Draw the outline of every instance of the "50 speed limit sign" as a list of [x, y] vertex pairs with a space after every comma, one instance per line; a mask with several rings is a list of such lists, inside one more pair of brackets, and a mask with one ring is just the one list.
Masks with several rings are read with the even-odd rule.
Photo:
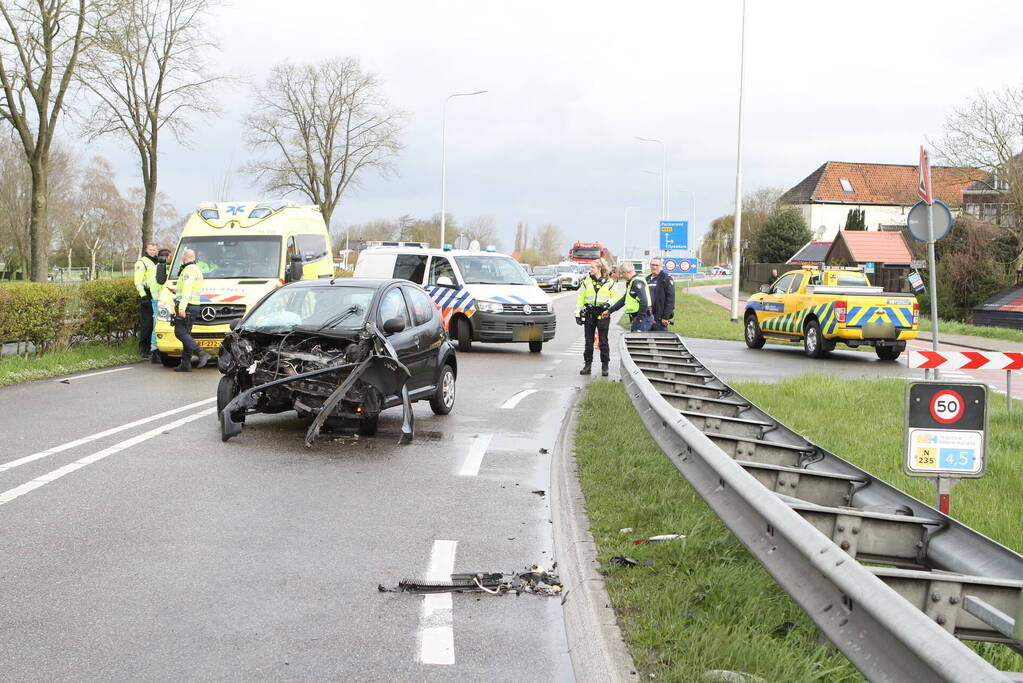
[[906, 403], [906, 423], [904, 471], [911, 476], [946, 477], [982, 477], [986, 470], [986, 444], [988, 388], [985, 384], [911, 382], [907, 384]]

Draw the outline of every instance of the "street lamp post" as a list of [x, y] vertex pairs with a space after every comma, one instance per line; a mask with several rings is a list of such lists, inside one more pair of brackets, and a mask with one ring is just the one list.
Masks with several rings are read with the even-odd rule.
[[732, 249], [732, 280], [731, 317], [732, 322], [739, 320], [739, 297], [741, 228], [742, 196], [742, 152], [743, 130], [743, 98], [744, 76], [745, 29], [746, 2], [743, 0], [742, 8], [740, 57], [740, 69], [738, 119], [738, 134], [736, 172], [734, 231]]
[[441, 207], [440, 248], [443, 249], [445, 242], [446, 218], [446, 119], [447, 105], [450, 100], [455, 97], [464, 97], [477, 95], [486, 93], [488, 91], [482, 90], [465, 93], [455, 93], [448, 96], [445, 100], [443, 108], [442, 123], [442, 174]]
[[661, 174], [662, 186], [662, 195], [661, 220], [668, 220], [670, 212], [670, 202], [668, 189], [669, 185], [667, 170], [667, 148], [664, 142], [659, 139], [650, 139], [637, 136], [633, 136], [635, 140], [646, 142], [656, 143], [660, 145], [662, 149], [662, 170]]

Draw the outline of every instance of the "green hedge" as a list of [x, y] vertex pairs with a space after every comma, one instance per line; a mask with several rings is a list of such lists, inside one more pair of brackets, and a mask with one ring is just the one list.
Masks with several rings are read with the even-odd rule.
[[75, 284], [34, 283], [13, 283], [0, 286], [0, 342], [31, 342], [39, 353], [69, 346], [75, 336], [89, 339], [122, 337], [136, 332], [138, 317], [138, 298], [131, 279], [100, 280]]

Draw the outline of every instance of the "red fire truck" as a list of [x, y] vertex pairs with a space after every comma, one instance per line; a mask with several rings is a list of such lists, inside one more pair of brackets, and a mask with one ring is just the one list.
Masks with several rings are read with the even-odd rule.
[[586, 242], [578, 241], [573, 244], [568, 253], [568, 260], [578, 263], [587, 264], [599, 258], [608, 260], [610, 255], [609, 250], [599, 242]]

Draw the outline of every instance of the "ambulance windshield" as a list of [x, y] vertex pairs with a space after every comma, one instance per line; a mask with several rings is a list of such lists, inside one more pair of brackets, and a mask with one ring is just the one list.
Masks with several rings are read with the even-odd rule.
[[180, 273], [182, 255], [187, 248], [196, 252], [196, 264], [207, 278], [280, 278], [281, 236], [249, 236], [225, 238], [215, 237], [184, 237], [176, 253], [169, 277], [177, 278]]

